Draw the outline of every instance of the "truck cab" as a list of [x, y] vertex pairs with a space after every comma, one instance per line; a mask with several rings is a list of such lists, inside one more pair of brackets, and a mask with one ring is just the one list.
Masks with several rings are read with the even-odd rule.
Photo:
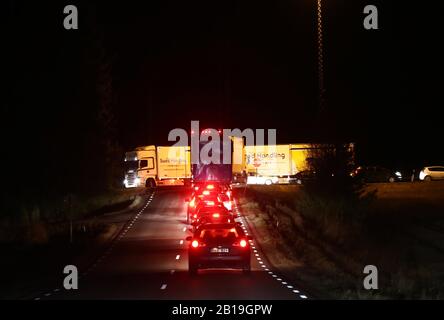
[[189, 147], [164, 147], [151, 145], [153, 146], [139, 147], [132, 151], [126, 152], [124, 162], [125, 171], [123, 184], [126, 188], [139, 187], [147, 187], [152, 188], [163, 185], [183, 185], [189, 180], [191, 175], [190, 162], [190, 156]]
[[154, 146], [144, 147], [138, 148], [134, 151], [126, 152], [124, 162], [125, 171], [125, 175], [124, 184], [126, 188], [137, 187], [156, 187], [156, 177], [157, 173], [156, 166], [156, 151]]

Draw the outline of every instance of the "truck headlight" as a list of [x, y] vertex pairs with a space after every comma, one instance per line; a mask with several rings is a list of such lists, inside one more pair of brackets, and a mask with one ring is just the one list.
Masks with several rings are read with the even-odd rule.
[[135, 181], [135, 185], [139, 185], [140, 181], [140, 178], [136, 178]]
[[396, 174], [395, 175], [398, 177], [402, 177], [401, 173], [398, 171], [394, 173]]
[[124, 179], [123, 182], [124, 185], [127, 185], [128, 183], [127, 179]]

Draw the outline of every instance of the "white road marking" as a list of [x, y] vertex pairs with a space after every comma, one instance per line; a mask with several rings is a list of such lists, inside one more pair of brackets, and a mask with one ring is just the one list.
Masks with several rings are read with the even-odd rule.
[[287, 288], [292, 289], [294, 287], [291, 285], [287, 285]]
[[299, 291], [297, 290], [293, 290], [294, 293], [299, 293]]
[[180, 240], [179, 244], [180, 243], [181, 246], [184, 242], [184, 240]]
[[301, 295], [299, 296], [303, 299], [307, 299], [307, 296], [303, 295]]
[[180, 255], [176, 255], [176, 260], [179, 260], [180, 259]]
[[185, 226], [183, 229], [184, 233], [187, 229]]
[[173, 270], [170, 271], [170, 274], [174, 274], [175, 272], [174, 268]]
[[163, 290], [165, 290], [167, 286], [167, 284], [163, 284], [160, 289]]

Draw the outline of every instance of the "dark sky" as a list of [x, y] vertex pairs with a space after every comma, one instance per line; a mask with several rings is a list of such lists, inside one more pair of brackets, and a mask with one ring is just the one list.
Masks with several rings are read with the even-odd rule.
[[51, 1], [39, 2], [9, 0], [8, 7], [7, 69], [9, 81], [3, 105], [3, 122], [24, 134], [9, 144], [31, 144], [30, 137], [40, 146], [61, 132], [68, 132], [68, 141], [79, 149], [87, 139], [95, 116], [93, 81], [94, 57], [99, 46], [111, 62], [111, 70], [114, 122], [119, 143], [126, 149], [149, 144], [165, 144], [169, 130], [178, 127], [189, 129], [190, 120], [200, 120], [203, 126], [230, 128], [277, 128], [279, 143], [295, 142], [336, 137], [358, 142], [362, 161], [392, 164], [420, 164], [443, 160], [434, 146], [442, 139], [441, 127], [433, 115], [442, 105], [438, 99], [442, 83], [432, 78], [442, 74], [442, 56], [439, 50], [439, 21], [433, 18], [437, 14], [428, 6], [402, 1], [370, 1], [379, 8], [380, 30], [367, 32], [362, 26], [363, 8], [369, 1], [355, 0], [324, 1], [325, 69], [328, 113], [333, 132], [315, 126], [318, 104], [317, 89], [316, 0], [240, 1], [116, 1], [110, 2], [70, 1], [78, 6], [80, 18], [79, 30], [67, 31], [62, 28], [64, 2]]

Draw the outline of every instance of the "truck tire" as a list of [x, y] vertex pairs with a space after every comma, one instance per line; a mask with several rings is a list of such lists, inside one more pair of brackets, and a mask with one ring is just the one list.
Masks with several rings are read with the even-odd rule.
[[156, 183], [155, 183], [154, 179], [150, 178], [148, 179], [147, 179], [146, 183], [146, 187], [152, 189], [154, 189], [156, 187]]

